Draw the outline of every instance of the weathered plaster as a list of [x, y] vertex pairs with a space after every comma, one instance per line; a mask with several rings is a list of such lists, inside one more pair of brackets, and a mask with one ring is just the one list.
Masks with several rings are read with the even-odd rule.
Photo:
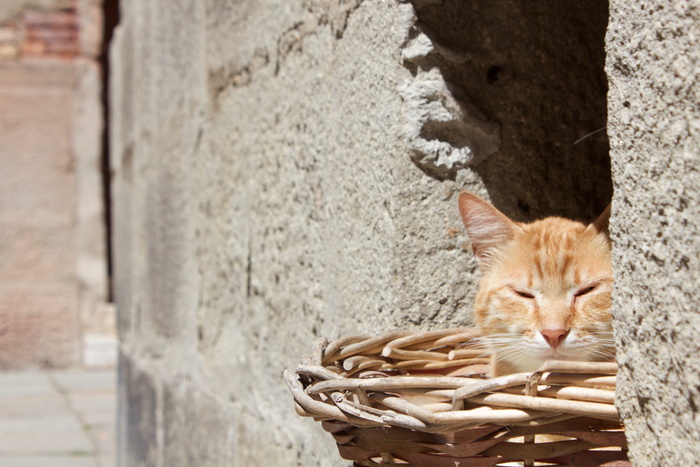
[[607, 41], [608, 53], [606, 68], [610, 81], [609, 104], [612, 170], [615, 192], [612, 221], [616, 288], [614, 309], [620, 368], [620, 384], [617, 403], [626, 424], [634, 465], [693, 465], [700, 454], [700, 319], [697, 289], [700, 279], [698, 259], [700, 248], [700, 118], [697, 105], [700, 88], [700, 47], [700, 13], [695, 2], [613, 1]]

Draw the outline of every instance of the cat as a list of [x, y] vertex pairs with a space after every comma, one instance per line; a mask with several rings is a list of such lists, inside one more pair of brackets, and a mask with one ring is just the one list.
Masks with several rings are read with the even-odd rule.
[[467, 191], [460, 193], [458, 204], [461, 216], [472, 244], [473, 251], [482, 273], [474, 307], [475, 321], [481, 332], [482, 340], [492, 353], [492, 376], [534, 371], [548, 360], [611, 361], [615, 355], [611, 317], [611, 298], [613, 279], [611, 263], [611, 245], [608, 228], [610, 206], [590, 225], [557, 217], [550, 217], [530, 223], [514, 222], [486, 201]]

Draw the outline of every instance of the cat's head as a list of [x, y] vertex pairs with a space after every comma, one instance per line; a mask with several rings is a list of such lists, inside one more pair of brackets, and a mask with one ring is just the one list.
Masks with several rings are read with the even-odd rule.
[[612, 286], [611, 249], [608, 231], [609, 208], [595, 221], [588, 225], [567, 219], [552, 217], [527, 224], [514, 222], [486, 201], [468, 192], [461, 192], [459, 199], [459, 210], [471, 241], [474, 253], [482, 271], [482, 276], [475, 302], [475, 318], [485, 340], [496, 355], [496, 374], [503, 374], [535, 370], [546, 360], [604, 361], [614, 358], [611, 317], [611, 298]]

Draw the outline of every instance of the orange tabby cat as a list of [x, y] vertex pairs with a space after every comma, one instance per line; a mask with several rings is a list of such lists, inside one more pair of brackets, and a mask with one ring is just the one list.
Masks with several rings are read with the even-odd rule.
[[512, 221], [486, 201], [468, 192], [462, 192], [459, 197], [459, 210], [472, 244], [474, 253], [483, 274], [475, 301], [475, 319], [482, 332], [484, 341], [494, 354], [494, 376], [514, 373], [535, 371], [546, 360], [605, 361], [614, 359], [611, 317], [611, 292], [612, 288], [611, 249], [608, 228], [610, 207], [595, 221], [589, 225], [561, 218], [553, 217], [527, 224]]

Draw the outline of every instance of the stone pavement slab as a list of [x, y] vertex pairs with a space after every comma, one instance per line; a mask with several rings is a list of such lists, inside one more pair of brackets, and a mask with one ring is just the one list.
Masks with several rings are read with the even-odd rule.
[[0, 418], [0, 433], [54, 433], [67, 431], [81, 429], [79, 421], [71, 414], [66, 416], [53, 416], [26, 418]]
[[68, 392], [78, 392], [80, 393], [98, 391], [103, 391], [109, 393], [113, 393], [116, 386], [116, 373], [113, 371], [99, 371], [71, 370], [57, 371], [49, 373], [53, 379], [60, 388]]
[[81, 420], [84, 431], [88, 436], [103, 465], [114, 466], [116, 431], [115, 423], [116, 415], [116, 399], [115, 395], [116, 381], [116, 373], [112, 371], [108, 372], [100, 372], [75, 370], [71, 371], [52, 372], [50, 376], [56, 385], [66, 396], [71, 409]]
[[0, 399], [10, 396], [55, 395], [55, 388], [44, 374], [36, 373], [4, 373], [0, 379]]
[[106, 413], [109, 414], [113, 414], [116, 410], [116, 402], [113, 394], [111, 394], [104, 392], [98, 393], [93, 392], [77, 393], [72, 393], [67, 396], [73, 409], [77, 412], [86, 416], [97, 415]]
[[66, 457], [58, 456], [37, 457], [33, 456], [31, 457], [0, 457], [3, 467], [100, 467], [94, 457], [82, 457], [70, 456]]
[[[37, 419], [47, 417], [61, 416], [69, 414], [66, 404], [65, 397], [60, 394], [55, 393], [50, 395], [20, 396], [8, 396], [0, 398], [0, 419]], [[0, 377], [0, 385], [4, 384]]]
[[116, 376], [114, 370], [100, 371], [70, 370], [21, 373], [0, 373], [0, 467], [113, 467], [115, 463]]
[[21, 455], [27, 453], [56, 453], [76, 455], [93, 455], [93, 447], [87, 435], [80, 429], [67, 432], [43, 433], [28, 432], [22, 433], [4, 433], [0, 434], [0, 452], [9, 455]]

